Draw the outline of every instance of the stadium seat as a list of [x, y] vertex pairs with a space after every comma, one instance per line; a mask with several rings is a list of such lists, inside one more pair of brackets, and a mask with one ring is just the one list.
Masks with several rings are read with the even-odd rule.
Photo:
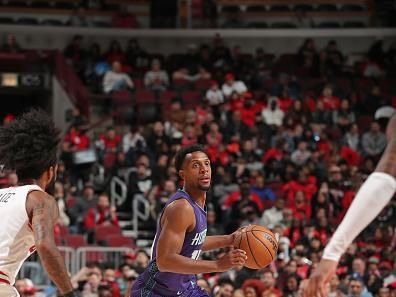
[[367, 26], [362, 22], [356, 21], [346, 21], [345, 23], [344, 21], [343, 27], [346, 28], [363, 28]]
[[182, 93], [182, 97], [184, 104], [188, 105], [192, 104], [197, 105], [203, 100], [201, 93], [197, 91], [187, 91]]
[[266, 11], [266, 7], [263, 5], [250, 5], [252, 6], [247, 6], [246, 11], [249, 12], [262, 12]]
[[111, 24], [109, 22], [103, 21], [93, 21], [92, 23], [94, 27], [103, 28], [107, 28], [111, 27]]
[[49, 1], [32, 1], [31, 3], [31, 7], [38, 8], [51, 8], [51, 5]]
[[339, 28], [342, 26], [337, 22], [322, 22], [316, 27], [321, 28]]
[[240, 12], [240, 8], [239, 6], [235, 6], [231, 5], [229, 6], [225, 6], [222, 8], [222, 12], [225, 13], [236, 13]]
[[75, 3], [71, 2], [63, 1], [56, 1], [55, 3], [55, 7], [59, 9], [64, 9], [71, 10], [75, 8], [76, 8], [76, 7]]
[[115, 234], [117, 235], [111, 235], [107, 236], [106, 240], [107, 246], [112, 247], [135, 247], [135, 243], [133, 239], [129, 237], [124, 236], [120, 234], [121, 235]]
[[373, 120], [374, 120], [372, 116], [364, 115], [362, 115], [358, 117], [356, 122], [358, 126], [360, 131], [363, 132], [367, 131], [369, 128]]
[[85, 236], [83, 235], [68, 235], [64, 237], [64, 241], [66, 245], [70, 247], [75, 248], [86, 246], [87, 246], [87, 242]]
[[156, 100], [154, 92], [147, 90], [140, 90], [135, 92], [135, 103], [139, 105], [143, 103], [154, 103]]
[[26, 17], [24, 18], [19, 18], [16, 23], [20, 25], [38, 25], [39, 23], [37, 19], [35, 18], [30, 18]]
[[54, 19], [46, 19], [48, 20], [43, 20], [41, 23], [41, 25], [50, 26], [64, 26], [64, 23], [62, 21]]
[[95, 229], [95, 240], [97, 243], [101, 243], [105, 242], [107, 237], [110, 235], [119, 235], [121, 234], [121, 230], [120, 227], [112, 225], [108, 225], [104, 226], [97, 226]]
[[297, 28], [296, 24], [295, 24], [291, 22], [275, 22], [271, 24], [271, 26], [272, 28], [285, 29]]
[[287, 5], [271, 5], [269, 10], [275, 12], [286, 12], [290, 11], [290, 7]]
[[151, 123], [157, 120], [159, 115], [158, 108], [158, 104], [156, 103], [141, 103], [143, 104], [139, 104], [137, 112], [137, 118], [139, 123], [144, 124]]
[[295, 5], [293, 9], [295, 11], [313, 11], [314, 9], [312, 5], [306, 4], [297, 4], [299, 5]]
[[0, 24], [14, 24], [14, 19], [10, 17], [0, 17]]
[[119, 91], [112, 93], [111, 97], [112, 99], [113, 105], [117, 107], [128, 106], [132, 106], [133, 102], [132, 96], [131, 92], [124, 90], [123, 91]]
[[11, 7], [26, 7], [28, 6], [28, 2], [26, 1], [9, 1], [7, 5]]
[[172, 81], [173, 89], [180, 92], [180, 91], [184, 91], [190, 88], [191, 86], [191, 82], [183, 79], [176, 79]]
[[321, 4], [317, 7], [317, 11], [327, 12], [332, 11], [336, 11], [338, 10], [336, 5], [334, 4]]
[[252, 22], [248, 24], [248, 28], [261, 28], [263, 29], [268, 28], [268, 24], [264, 22]]
[[356, 4], [344, 4], [341, 8], [342, 11], [349, 11], [353, 12], [360, 11], [364, 11], [364, 7], [360, 5]]
[[211, 80], [205, 79], [199, 79], [201, 80], [197, 80], [194, 84], [194, 89], [198, 91], [205, 91], [205, 92], [210, 88], [211, 84]]
[[172, 91], [165, 91], [160, 93], [159, 102], [162, 104], [169, 104], [173, 98], [176, 98], [178, 96], [176, 92]]
[[116, 153], [112, 152], [106, 152], [104, 156], [103, 163], [103, 167], [104, 165], [105, 170], [107, 170], [111, 169], [114, 165], [116, 161]]

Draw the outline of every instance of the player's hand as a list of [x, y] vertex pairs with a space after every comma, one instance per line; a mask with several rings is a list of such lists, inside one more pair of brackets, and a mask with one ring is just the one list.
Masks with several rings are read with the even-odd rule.
[[231, 249], [228, 253], [224, 254], [221, 258], [216, 261], [217, 262], [218, 272], [221, 272], [226, 271], [234, 267], [241, 266], [245, 264], [247, 258], [246, 253], [244, 250], [238, 249]]
[[237, 247], [237, 244], [238, 246], [240, 240], [239, 239], [238, 241], [239, 235], [240, 237], [243, 232], [245, 228], [246, 230], [246, 226], [245, 226], [238, 228], [236, 231], [229, 235], [230, 237], [230, 241], [229, 245], [232, 246]]
[[327, 297], [326, 289], [326, 285], [332, 278], [336, 272], [336, 270], [338, 263], [335, 261], [322, 259], [316, 268], [313, 272], [310, 277], [307, 285], [304, 291], [304, 297]]

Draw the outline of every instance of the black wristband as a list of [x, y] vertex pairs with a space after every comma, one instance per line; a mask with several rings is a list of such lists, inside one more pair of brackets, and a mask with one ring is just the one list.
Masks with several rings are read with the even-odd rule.
[[61, 296], [62, 297], [78, 297], [77, 293], [73, 290], [74, 291], [71, 291]]

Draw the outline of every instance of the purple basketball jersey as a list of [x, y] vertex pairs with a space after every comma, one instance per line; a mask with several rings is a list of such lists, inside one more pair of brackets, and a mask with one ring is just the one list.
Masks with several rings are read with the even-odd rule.
[[[131, 292], [131, 297], [148, 297], [157, 296], [172, 297], [183, 296], [192, 291], [196, 286], [196, 275], [190, 275], [166, 272], [159, 272], [156, 262], [156, 256], [157, 242], [161, 232], [160, 219], [157, 226], [157, 230], [152, 248], [152, 255], [150, 263], [146, 269], [135, 282]], [[205, 240], [207, 229], [207, 222], [206, 213], [184, 190], [178, 190], [168, 201], [165, 206], [165, 208], [174, 201], [180, 199], [186, 199], [194, 209], [196, 223], [195, 227], [192, 231], [186, 233], [180, 255], [197, 260], [201, 252], [202, 245]]]

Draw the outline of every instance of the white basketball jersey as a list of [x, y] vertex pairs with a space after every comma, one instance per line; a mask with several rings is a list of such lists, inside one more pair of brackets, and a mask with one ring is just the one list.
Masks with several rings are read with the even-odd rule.
[[38, 185], [26, 185], [23, 186], [0, 189], [0, 283], [14, 285], [16, 277], [24, 261], [35, 251], [34, 238], [33, 232], [29, 220], [26, 210], [26, 199], [29, 192], [36, 190], [43, 191]]

